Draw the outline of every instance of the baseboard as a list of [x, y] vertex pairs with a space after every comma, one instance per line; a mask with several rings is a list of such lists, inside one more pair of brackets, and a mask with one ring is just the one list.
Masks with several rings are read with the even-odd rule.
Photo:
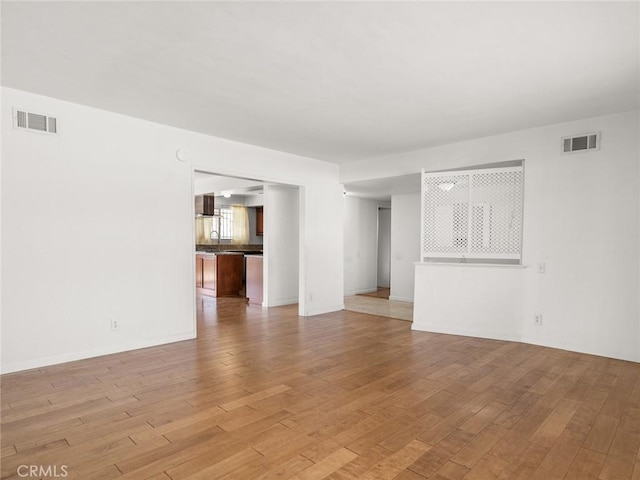
[[0, 366], [0, 373], [5, 374], [18, 372], [26, 370], [51, 366], [69, 362], [119, 353], [173, 343], [181, 341], [196, 339], [196, 331], [186, 333], [173, 335], [164, 338], [134, 342], [129, 344], [113, 346], [87, 351], [47, 357], [11, 363], [5, 363]]
[[307, 309], [303, 316], [307, 317], [309, 316], [322, 315], [320, 314], [330, 313], [343, 310], [344, 308], [344, 304], [339, 304], [341, 305], [336, 305], [328, 307], [323, 307]]
[[523, 336], [520, 341], [520, 342], [528, 344], [551, 348], [575, 352], [616, 359], [638, 363], [640, 363], [640, 353], [636, 352], [613, 351], [613, 350], [594, 347], [596, 348], [589, 348], [582, 345], [570, 342], [546, 341], [535, 337]]
[[[271, 302], [268, 306], [269, 307], [275, 307], [288, 305], [297, 304], [299, 300], [298, 301], [298, 297], [287, 299], [277, 301], [275, 302]], [[262, 306], [267, 306], [264, 302], [263, 302]]]
[[377, 292], [377, 288], [366, 288], [364, 289], [352, 290], [344, 293], [344, 296], [352, 296], [360, 294], [373, 293]]
[[493, 332], [469, 330], [464, 329], [447, 327], [447, 328], [437, 325], [418, 323], [414, 320], [412, 324], [412, 330], [423, 331], [427, 332], [472, 337], [508, 341], [522, 342], [520, 336], [515, 334], [503, 332]]
[[575, 352], [640, 363], [640, 355], [636, 352], [613, 351], [609, 349], [595, 348], [589, 348], [579, 344], [567, 342], [561, 342], [545, 341], [538, 338], [518, 335], [502, 332], [475, 331], [448, 327], [444, 328], [434, 325], [417, 323], [414, 321], [412, 325], [412, 330], [443, 334], [456, 335], [479, 338], [510, 341]]
[[414, 303], [414, 299], [412, 298], [399, 297], [395, 296], [391, 296], [390, 295], [389, 300], [402, 302], [409, 303]]

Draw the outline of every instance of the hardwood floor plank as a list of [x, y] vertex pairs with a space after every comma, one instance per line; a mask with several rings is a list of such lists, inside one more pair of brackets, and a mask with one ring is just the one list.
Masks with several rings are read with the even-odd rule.
[[413, 441], [401, 448], [395, 453], [391, 455], [386, 459], [376, 465], [361, 477], [364, 480], [376, 480], [393, 479], [403, 470], [413, 463], [425, 453], [433, 447], [417, 440]]
[[563, 402], [559, 403], [533, 435], [531, 441], [544, 445], [551, 446], [565, 429], [567, 425], [574, 415], [579, 406], [579, 402], [572, 400], [566, 400]]
[[254, 402], [277, 395], [278, 395], [291, 389], [286, 385], [277, 385], [277, 386], [248, 395], [231, 402], [225, 403], [219, 406], [224, 410], [229, 411], [234, 410], [243, 406], [248, 405]]
[[640, 449], [639, 447], [636, 459], [635, 466], [632, 476], [632, 480], [640, 480]]
[[480, 432], [488, 425], [494, 421], [508, 406], [498, 402], [492, 402], [486, 406], [471, 417], [459, 427], [461, 429], [476, 434]]
[[357, 454], [345, 448], [341, 448], [312, 466], [310, 466], [293, 477], [294, 480], [313, 480], [325, 478], [346, 464], [358, 457]]
[[402, 429], [396, 433], [388, 436], [380, 442], [380, 445], [392, 452], [397, 452], [411, 441], [416, 439], [429, 429], [442, 421], [442, 418], [431, 414], [427, 414], [416, 420], [408, 426]]
[[616, 478], [630, 478], [633, 472], [636, 463], [638, 450], [640, 449], [640, 409], [636, 408], [627, 408], [621, 420], [604, 463], [599, 477], [603, 480], [612, 480]]
[[466, 480], [496, 480], [504, 470], [508, 464], [508, 462], [489, 454], [483, 456], [473, 469], [468, 472], [463, 478]]
[[618, 419], [605, 415], [599, 415], [596, 419], [590, 432], [583, 444], [585, 448], [605, 454], [609, 451], [610, 446], [618, 427], [619, 421]]
[[391, 455], [391, 452], [379, 446], [375, 445], [344, 465], [325, 478], [329, 480], [347, 480], [360, 479], [365, 473], [371, 469], [371, 466], [383, 461]]
[[184, 479], [195, 480], [207, 480], [220, 478], [239, 469], [244, 465], [255, 460], [263, 461], [263, 456], [251, 448], [247, 448], [216, 463], [208, 464], [205, 468], [199, 469], [195, 473], [185, 474], [185, 468], [190, 467], [188, 463], [166, 471], [167, 475], [173, 480], [180, 480]]
[[257, 480], [273, 480], [277, 479], [290, 478], [314, 465], [312, 461], [300, 455], [296, 455], [296, 456], [282, 463], [279, 463], [272, 467], [262, 474], [254, 477]]
[[571, 441], [570, 437], [565, 435], [560, 437], [556, 440], [543, 460], [531, 476], [531, 480], [546, 480], [554, 478], [563, 478], [574, 461], [580, 448], [579, 444]]
[[505, 433], [506, 428], [493, 424], [488, 426], [477, 435], [460, 451], [456, 455], [452, 457], [453, 461], [468, 468], [472, 468], [498, 441]]
[[469, 469], [454, 462], [449, 461], [438, 470], [432, 478], [434, 480], [459, 480], [463, 478], [467, 475], [470, 470]]
[[540, 445], [528, 443], [515, 458], [513, 458], [498, 477], [499, 480], [527, 480], [531, 479], [542, 462], [548, 453], [550, 449]]
[[584, 480], [597, 479], [605, 459], [605, 455], [582, 447], [578, 452], [575, 459], [564, 478], [566, 480]]

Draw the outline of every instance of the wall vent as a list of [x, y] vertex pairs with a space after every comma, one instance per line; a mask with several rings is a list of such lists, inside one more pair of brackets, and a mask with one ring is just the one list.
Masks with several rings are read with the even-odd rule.
[[44, 133], [56, 134], [58, 129], [57, 126], [57, 121], [55, 117], [45, 115], [26, 111], [26, 110], [16, 108], [14, 111], [14, 128], [23, 129], [30, 131]]
[[595, 132], [576, 136], [566, 137], [562, 138], [562, 143], [563, 153], [568, 153], [581, 152], [600, 149], [600, 133]]

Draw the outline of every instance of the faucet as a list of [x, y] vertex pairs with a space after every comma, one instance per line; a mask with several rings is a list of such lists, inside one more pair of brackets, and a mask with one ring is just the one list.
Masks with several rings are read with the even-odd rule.
[[220, 244], [220, 234], [219, 230], [212, 230], [210, 233], [210, 239], [213, 240], [214, 238], [214, 234], [215, 234], [217, 241], [217, 245], [219, 248]]

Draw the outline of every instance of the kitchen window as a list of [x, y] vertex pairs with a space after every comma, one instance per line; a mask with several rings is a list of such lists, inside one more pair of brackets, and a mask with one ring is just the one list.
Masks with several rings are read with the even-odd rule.
[[[221, 206], [215, 209], [215, 216], [204, 216], [196, 218], [196, 244], [201, 245], [216, 244], [220, 241], [233, 239], [233, 210], [231, 206]], [[218, 232], [220, 235], [218, 239]]]
[[[233, 210], [231, 206], [221, 206], [219, 210], [220, 228], [220, 238], [223, 240], [229, 240], [233, 239]], [[214, 225], [216, 219], [214, 217]]]

